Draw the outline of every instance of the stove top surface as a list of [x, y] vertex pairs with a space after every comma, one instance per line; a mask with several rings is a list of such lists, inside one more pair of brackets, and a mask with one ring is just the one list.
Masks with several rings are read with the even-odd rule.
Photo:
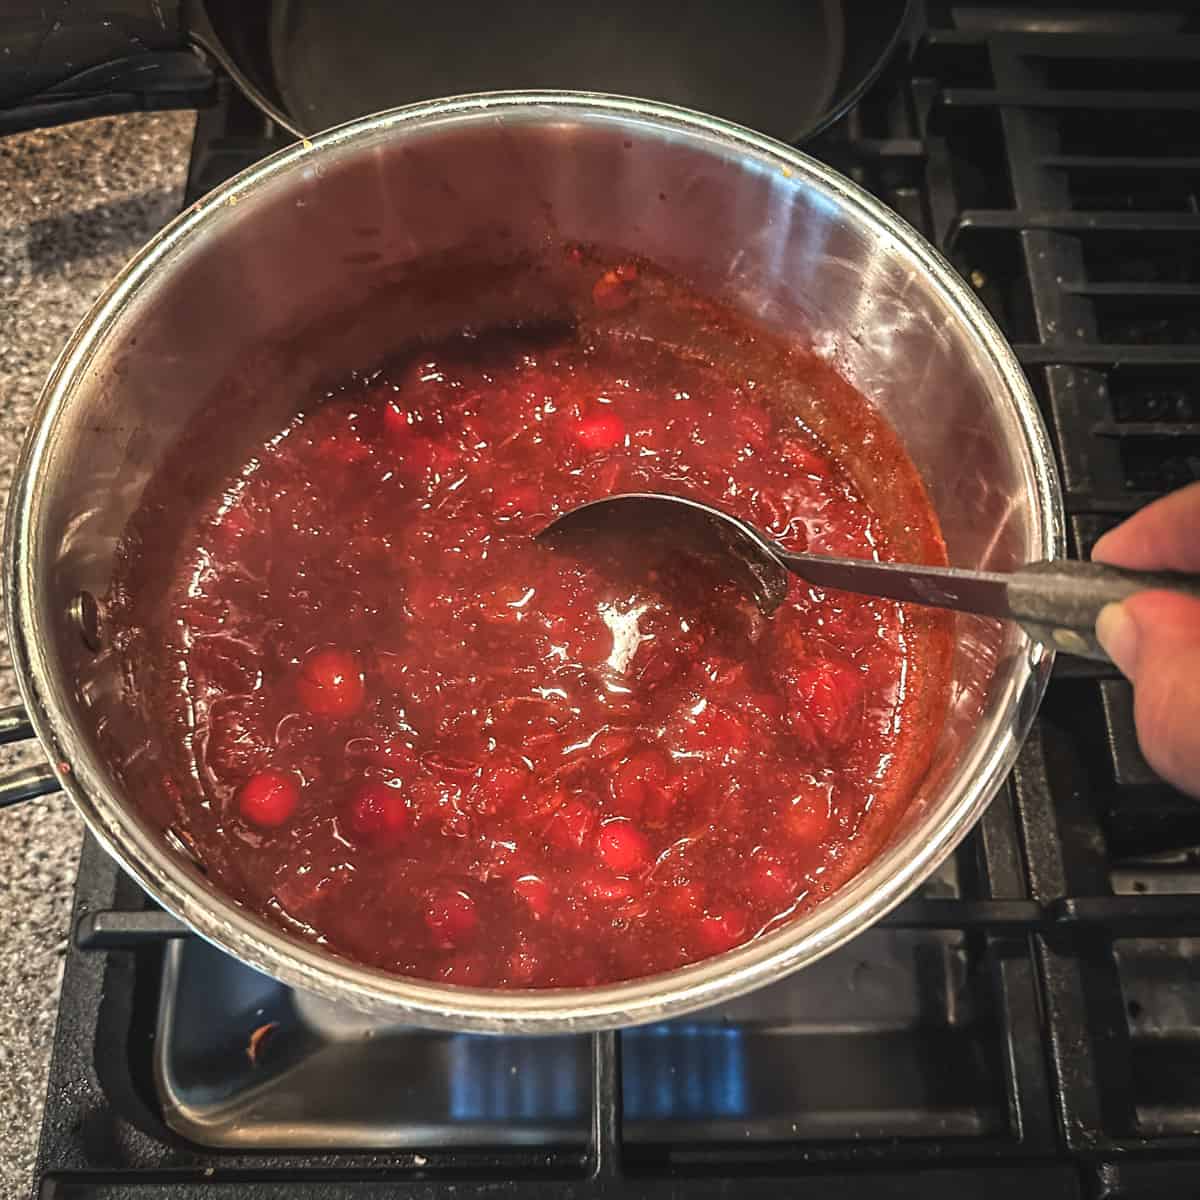
[[[1136, 749], [1129, 685], [1092, 665], [1062, 660], [1015, 772], [973, 834], [917, 896], [843, 950], [778, 985], [681, 1021], [589, 1038], [491, 1039], [379, 1025], [292, 992], [219, 954], [153, 907], [91, 841], [84, 850], [39, 1162], [40, 1196], [47, 1198], [495, 1196], [900, 1196], [1161, 1197], [1200, 1194], [1200, 805], [1159, 782]], [[1060, 467], [1073, 554], [1084, 555], [1102, 531], [1150, 499], [1200, 476], [1200, 89], [1200, 19], [1181, 8], [1068, 10], [925, 4], [910, 44], [852, 113], [809, 149], [889, 202], [943, 251], [977, 291], [1016, 348], [1042, 406]], [[284, 142], [226, 83], [215, 106], [200, 113], [189, 178], [189, 201]]]

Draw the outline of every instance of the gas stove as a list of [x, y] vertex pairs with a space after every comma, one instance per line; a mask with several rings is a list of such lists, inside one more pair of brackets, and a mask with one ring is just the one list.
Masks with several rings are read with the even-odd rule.
[[[193, 1197], [622, 1196], [1012, 1197], [1172, 1198], [1200, 1192], [1200, 806], [1157, 780], [1136, 747], [1129, 685], [1097, 666], [1061, 659], [1039, 717], [1013, 774], [976, 830], [917, 896], [843, 950], [778, 985], [683, 1020], [612, 1034], [547, 1039], [483, 1038], [382, 1025], [291, 991], [221, 955], [160, 911], [89, 841], [84, 846], [37, 1172], [41, 1200], [189, 1200]], [[1148, 500], [1200, 476], [1200, 90], [1200, 19], [1186, 12], [1105, 8], [1089, 12], [927, 4], [909, 44], [856, 108], [808, 149], [886, 200], [938, 246], [977, 291], [1012, 342], [1041, 404], [1060, 467], [1073, 554], [1086, 555], [1101, 532]], [[189, 173], [188, 202], [287, 140], [227, 83], [199, 118]]]

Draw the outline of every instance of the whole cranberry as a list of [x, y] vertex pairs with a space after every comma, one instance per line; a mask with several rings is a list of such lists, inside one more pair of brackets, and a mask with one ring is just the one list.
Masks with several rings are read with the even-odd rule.
[[727, 904], [715, 904], [708, 907], [694, 927], [697, 946], [705, 956], [720, 954], [731, 949], [745, 939], [749, 926], [749, 918], [741, 908]]
[[358, 657], [352, 652], [332, 646], [311, 649], [303, 660], [297, 684], [297, 693], [301, 702], [308, 711], [318, 715], [340, 718], [351, 716], [362, 707], [365, 697], [365, 680]]
[[619, 875], [628, 875], [638, 871], [647, 865], [650, 859], [650, 849], [647, 838], [626, 818], [613, 818], [603, 824], [596, 838], [596, 856], [602, 866]]
[[239, 814], [248, 824], [264, 829], [277, 828], [287, 823], [298, 806], [300, 794], [299, 780], [294, 773], [268, 769], [254, 774], [238, 791], [236, 797]]
[[351, 835], [365, 843], [394, 845], [403, 840], [412, 826], [412, 815], [404, 795], [398, 788], [378, 780], [364, 780], [355, 791], [347, 810], [346, 822]]

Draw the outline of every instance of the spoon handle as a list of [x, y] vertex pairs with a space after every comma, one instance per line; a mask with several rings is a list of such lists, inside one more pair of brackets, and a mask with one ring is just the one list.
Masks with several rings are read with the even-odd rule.
[[1171, 590], [1200, 601], [1200, 576], [1173, 572], [1138, 572], [1099, 563], [1058, 560], [1027, 564], [1008, 578], [1008, 597], [1013, 616], [1033, 637], [1060, 650], [1106, 663], [1112, 661], [1094, 637], [1096, 619], [1106, 604], [1119, 602], [1142, 590]]
[[1062, 560], [1031, 563], [1010, 574], [911, 564], [878, 563], [873, 561], [781, 552], [777, 556], [788, 569], [811, 584], [1017, 621], [1037, 640], [1063, 651], [1104, 662], [1110, 661], [1095, 637], [1095, 619], [1106, 604], [1126, 599], [1137, 591], [1166, 588], [1200, 599], [1200, 576], [1165, 572], [1134, 572], [1097, 563]]

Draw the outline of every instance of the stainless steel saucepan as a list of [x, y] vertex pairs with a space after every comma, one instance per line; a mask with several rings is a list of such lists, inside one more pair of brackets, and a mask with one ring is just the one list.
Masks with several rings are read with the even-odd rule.
[[[383, 113], [299, 143], [244, 172], [182, 214], [129, 263], [72, 337], [48, 381], [15, 478], [8, 514], [4, 566], [13, 654], [29, 719], [51, 764], [10, 783], [8, 796], [64, 787], [99, 840], [154, 898], [223, 950], [284, 982], [395, 1020], [486, 1032], [578, 1032], [662, 1019], [719, 1002], [812, 962], [868, 927], [919, 886], [970, 829], [1010, 769], [1042, 693], [1052, 656], [1017, 627], [982, 617], [957, 616], [952, 698], [932, 765], [886, 845], [842, 890], [788, 926], [720, 957], [636, 982], [578, 990], [510, 992], [455, 988], [388, 975], [327, 954], [246, 912], [214, 888], [177, 847], [145, 823], [121, 792], [128, 763], [155, 752], [154, 732], [121, 715], [119, 657], [107, 643], [102, 610], [123, 528], [185, 427], [207, 424], [215, 445], [278, 419], [279, 407], [376, 354], [425, 321], [454, 323], [456, 306], [486, 307], [486, 272], [441, 296], [422, 295], [408, 269], [416, 260], [535, 256], [572, 239], [642, 254], [785, 337], [804, 337], [829, 355], [890, 421], [925, 479], [954, 565], [1001, 570], [1062, 554], [1063, 536], [1056, 472], [1033, 397], [1002, 335], [952, 268], [895, 214], [834, 171], [778, 143], [713, 118], [635, 99], [557, 92], [472, 95]], [[24, 717], [6, 713], [0, 736], [20, 734]], [[886, 504], [871, 479], [858, 480], [869, 499]], [[180, 472], [181, 502], [195, 481]]]

